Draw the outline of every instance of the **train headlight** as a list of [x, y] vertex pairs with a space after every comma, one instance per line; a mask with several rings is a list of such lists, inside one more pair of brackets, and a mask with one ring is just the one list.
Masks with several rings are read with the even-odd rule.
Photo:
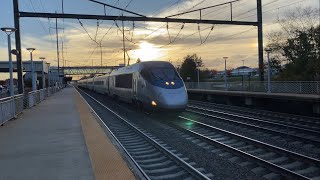
[[152, 101], [151, 104], [153, 106], [157, 106], [157, 103], [154, 101]]
[[171, 84], [174, 85], [176, 84], [172, 81]]
[[168, 86], [169, 84], [169, 82], [164, 83]]

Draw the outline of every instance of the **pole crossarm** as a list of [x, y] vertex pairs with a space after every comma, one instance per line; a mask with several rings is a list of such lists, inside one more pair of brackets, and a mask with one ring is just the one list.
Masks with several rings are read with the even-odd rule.
[[105, 3], [94, 0], [89, 0], [89, 1], [99, 4], [110, 7], [116, 9], [126, 12], [136, 15], [143, 17], [147, 17], [145, 16], [131, 11], [128, 11], [128, 10], [113, 6]]
[[241, 0], [236, 0], [228, 2], [215, 5], [202, 8], [197, 9], [184, 12], [168, 16], [166, 16], [167, 18], [170, 17], [177, 16], [190, 13], [203, 10], [212, 8], [228, 4], [233, 3]]
[[75, 19], [87, 19], [104, 20], [125, 21], [144, 21], [161, 22], [182, 23], [186, 23], [207, 24], [215, 24], [236, 25], [247, 25], [258, 26], [258, 22], [242, 21], [237, 21], [215, 20], [204, 20], [196, 19], [168, 18], [148, 17], [144, 17], [122, 16], [111, 16], [97, 15], [75, 14], [66, 14], [46, 13], [42, 13], [24, 12], [20, 12], [20, 17], [28, 17], [49, 18], [54, 18]]

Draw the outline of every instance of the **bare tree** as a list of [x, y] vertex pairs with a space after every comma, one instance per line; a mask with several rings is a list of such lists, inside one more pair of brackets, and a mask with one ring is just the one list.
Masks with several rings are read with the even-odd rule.
[[268, 42], [267, 47], [273, 49], [271, 54], [272, 58], [277, 60], [280, 62], [284, 62], [289, 63], [289, 60], [283, 56], [283, 50], [282, 48], [286, 42], [288, 38], [292, 38], [295, 36], [295, 32], [299, 31], [300, 32], [307, 32], [309, 29], [314, 28], [319, 24], [319, 19], [320, 17], [319, 12], [319, 8], [309, 7], [299, 7], [301, 6], [291, 9], [285, 12], [283, 17], [277, 17], [276, 21], [280, 24], [281, 29], [270, 32], [267, 36]]
[[291, 10], [286, 11], [283, 18], [282, 19], [278, 19], [278, 22], [281, 26], [283, 31], [287, 33], [286, 35], [290, 37], [294, 32], [299, 31], [305, 32], [311, 28], [314, 27], [319, 24], [319, 10], [318, 8], [308, 7], [300, 7], [300, 6], [296, 8]]

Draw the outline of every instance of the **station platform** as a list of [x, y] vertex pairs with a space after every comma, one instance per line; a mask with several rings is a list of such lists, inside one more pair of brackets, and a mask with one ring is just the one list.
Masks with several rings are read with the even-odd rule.
[[281, 93], [273, 93], [259, 92], [237, 91], [225, 91], [219, 90], [197, 89], [187, 89], [189, 98], [199, 100], [199, 99], [208, 101], [213, 102], [232, 105], [245, 106], [258, 107], [262, 109], [290, 113], [294, 113], [306, 115], [311, 114], [320, 114], [320, 94], [303, 94]]
[[44, 179], [48, 180], [67, 179], [87, 180], [94, 179], [136, 179], [126, 162], [122, 157], [121, 152], [118, 151], [97, 121], [96, 117], [92, 114], [89, 107], [76, 91], [73, 87], [68, 87], [48, 98], [33, 108], [25, 110], [18, 118], [10, 121], [0, 128], [0, 180], [15, 179], [33, 180]]

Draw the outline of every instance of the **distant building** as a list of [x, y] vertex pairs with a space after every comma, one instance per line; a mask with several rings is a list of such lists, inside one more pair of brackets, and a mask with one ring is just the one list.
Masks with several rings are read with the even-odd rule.
[[256, 68], [252, 68], [245, 66], [241, 66], [231, 71], [231, 76], [253, 76], [257, 74], [257, 70]]
[[223, 77], [225, 73], [225, 71], [218, 71], [215, 76], [216, 77]]

